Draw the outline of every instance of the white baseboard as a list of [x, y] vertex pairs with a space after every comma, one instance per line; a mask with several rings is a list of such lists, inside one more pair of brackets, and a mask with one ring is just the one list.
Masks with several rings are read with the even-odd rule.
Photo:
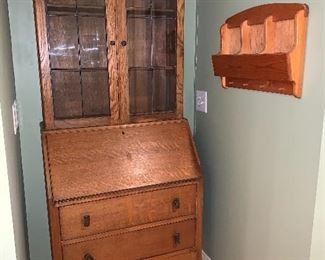
[[202, 260], [211, 260], [211, 259], [203, 250], [202, 253]]

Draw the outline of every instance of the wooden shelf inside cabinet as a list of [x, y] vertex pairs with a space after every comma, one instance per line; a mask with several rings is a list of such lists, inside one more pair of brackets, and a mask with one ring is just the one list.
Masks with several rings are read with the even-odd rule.
[[213, 55], [212, 59], [215, 75], [221, 77], [223, 88], [231, 87], [263, 91], [283, 94], [292, 95], [298, 98], [302, 97], [302, 91], [306, 37], [307, 30], [308, 6], [304, 4], [266, 4], [268, 5], [257, 6], [239, 13], [227, 19], [221, 28], [221, 50], [218, 55]]

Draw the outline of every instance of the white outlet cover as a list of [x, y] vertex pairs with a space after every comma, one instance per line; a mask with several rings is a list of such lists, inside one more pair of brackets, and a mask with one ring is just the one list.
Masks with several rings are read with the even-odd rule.
[[207, 91], [203, 91], [197, 90], [196, 93], [196, 111], [202, 112], [205, 113], [209, 112], [207, 110], [208, 103], [207, 96]]
[[19, 125], [18, 114], [18, 110], [17, 101], [15, 100], [12, 105], [12, 109], [13, 123], [14, 133], [16, 136], [18, 131]]
[[202, 253], [202, 260], [211, 260], [211, 259], [203, 250]]

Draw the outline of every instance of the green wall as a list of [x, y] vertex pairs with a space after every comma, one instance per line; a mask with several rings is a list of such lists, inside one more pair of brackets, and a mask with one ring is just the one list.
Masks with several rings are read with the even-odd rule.
[[320, 260], [325, 259], [325, 206], [324, 208], [325, 202], [325, 115], [324, 113], [323, 126], [322, 145], [319, 172], [318, 182], [317, 186], [316, 201], [314, 218], [311, 249], [310, 260]]
[[0, 259], [7, 260], [20, 260], [27, 259], [26, 230], [24, 199], [24, 194], [22, 180], [22, 173], [20, 157], [19, 132], [16, 136], [13, 129], [12, 105], [16, 97], [15, 90], [15, 86], [11, 48], [9, 25], [8, 8], [6, 0], [0, 0], [0, 203], [1, 207], [0, 222], [0, 228], [1, 232], [0, 241]]
[[[319, 53], [324, 53], [324, 33], [321, 29], [324, 4], [322, 0], [307, 1], [311, 8], [307, 48], [304, 94], [301, 100], [286, 96], [234, 89], [225, 90], [221, 89], [219, 79], [213, 76], [211, 56], [219, 51], [219, 28], [226, 18], [250, 6], [267, 3], [261, 0], [233, 0], [229, 1], [209, 0], [196, 0], [186, 0], [185, 33], [185, 115], [189, 120], [193, 130], [196, 124], [196, 139], [205, 175], [205, 237], [204, 248], [213, 260], [250, 260], [254, 259], [273, 260], [291, 259], [298, 260], [308, 259], [311, 241], [319, 160], [323, 113], [325, 104], [324, 95], [324, 57], [320, 58]], [[17, 96], [21, 110], [21, 144], [27, 215], [30, 256], [32, 260], [50, 260], [50, 249], [40, 139], [39, 124], [42, 120], [32, 0], [9, 0], [10, 17]], [[198, 44], [196, 52], [198, 61], [196, 72], [196, 88], [208, 91], [208, 114], [194, 113], [193, 83], [195, 76], [195, 50], [196, 6], [198, 14]]]
[[[33, 5], [32, 0], [9, 0], [10, 23], [13, 49], [13, 56], [17, 96], [21, 111], [21, 140], [22, 160], [25, 190], [29, 244], [30, 254], [31, 260], [45, 260], [50, 259], [50, 246], [44, 182], [41, 149], [39, 124], [42, 120], [39, 80], [34, 23]], [[186, 0], [185, 28], [185, 41], [190, 44], [185, 44], [185, 116], [188, 118], [193, 130], [194, 115], [193, 100], [194, 91], [193, 82], [194, 78], [195, 24], [195, 18], [196, 0]]]
[[185, 0], [186, 5], [185, 8], [186, 9], [185, 16], [185, 43], [184, 50], [185, 54], [184, 59], [184, 74], [185, 72], [184, 81], [184, 115], [188, 120], [192, 131], [194, 131], [194, 91], [195, 69], [195, 57], [196, 25], [196, 8], [197, 0]]
[[34, 23], [33, 5], [32, 0], [8, 0], [9, 9], [10, 25], [12, 41], [13, 58], [17, 99], [19, 103], [21, 127], [20, 132], [22, 161], [25, 192], [25, 198], [27, 219], [30, 260], [45, 260], [50, 259], [50, 249], [45, 190], [43, 173], [39, 123], [43, 120], [42, 119], [39, 80]]
[[205, 174], [205, 200], [204, 247], [208, 255], [214, 260], [280, 260], [284, 259], [299, 260], [309, 259], [314, 213], [315, 197], [319, 166], [322, 126], [325, 103], [324, 56], [325, 49], [324, 34], [324, 20], [325, 4], [323, 0], [306, 1], [310, 7], [310, 13], [303, 98], [300, 100], [289, 96], [244, 90], [231, 89], [225, 90], [221, 88], [219, 78], [213, 76], [211, 56], [219, 51], [219, 28], [229, 16], [253, 6], [270, 2], [262, 0], [233, 0], [229, 1], [219, 0], [198, 0], [198, 34], [196, 88], [208, 91], [208, 114], [196, 113], [196, 133], [195, 137]]

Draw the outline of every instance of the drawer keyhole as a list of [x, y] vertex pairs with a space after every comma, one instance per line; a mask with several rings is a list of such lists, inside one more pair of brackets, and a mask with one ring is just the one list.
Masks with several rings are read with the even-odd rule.
[[88, 254], [85, 254], [84, 259], [85, 260], [95, 260], [95, 259], [92, 255]]
[[179, 198], [175, 198], [172, 203], [172, 206], [174, 210], [180, 209], [180, 205], [181, 207], [180, 203], [180, 199]]
[[181, 241], [181, 234], [179, 233], [175, 233], [173, 239], [174, 237], [174, 242], [175, 246], [180, 245]]
[[89, 227], [90, 225], [90, 216], [88, 215], [84, 215], [82, 220], [84, 227]]

